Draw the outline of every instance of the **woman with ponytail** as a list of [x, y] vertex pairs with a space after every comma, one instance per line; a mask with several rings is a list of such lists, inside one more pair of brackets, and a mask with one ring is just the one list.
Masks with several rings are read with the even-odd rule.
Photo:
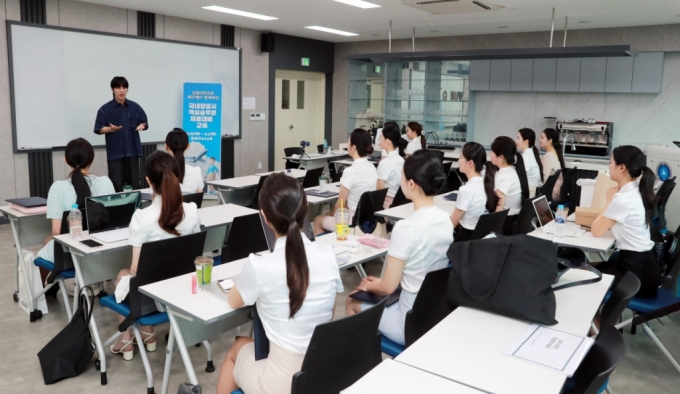
[[185, 193], [203, 193], [204, 185], [202, 173], [200, 168], [196, 166], [190, 166], [185, 163], [184, 153], [189, 147], [189, 142], [187, 133], [182, 128], [175, 128], [167, 134], [165, 142], [165, 150], [177, 160], [180, 173], [178, 177], [180, 184], [181, 191]]
[[632, 272], [642, 281], [638, 296], [654, 296], [662, 278], [657, 261], [652, 251], [654, 243], [650, 238], [649, 228], [655, 208], [656, 197], [653, 188], [656, 177], [653, 171], [645, 165], [645, 157], [641, 150], [634, 146], [622, 146], [615, 148], [610, 159], [609, 171], [611, 179], [618, 185], [607, 190], [607, 204], [592, 224], [591, 232], [594, 237], [604, 236], [609, 229], [616, 240], [617, 253], [612, 254], [608, 262], [597, 265], [601, 272], [615, 275], [614, 288], [628, 271]]
[[[132, 257], [131, 268], [120, 270], [116, 283], [117, 287], [123, 280], [129, 281], [130, 276], [135, 276], [142, 247], [145, 243], [200, 232], [200, 224], [196, 203], [183, 203], [179, 180], [180, 169], [178, 163], [170, 154], [160, 151], [156, 151], [146, 159], [145, 170], [146, 179], [153, 192], [153, 199], [151, 205], [134, 213], [129, 226], [129, 242], [132, 247]], [[111, 346], [111, 352], [115, 354], [123, 354], [124, 360], [131, 360], [133, 356], [133, 346], [131, 329], [122, 334], [121, 340]], [[144, 344], [149, 352], [156, 351], [156, 339], [153, 327], [141, 327]], [[119, 324], [124, 320], [124, 316], [118, 315]], [[118, 290], [116, 296], [127, 294]]]
[[250, 255], [239, 276], [236, 285], [229, 291], [228, 302], [233, 309], [248, 305], [255, 305], [270, 343], [269, 357], [256, 362], [253, 338], [238, 337], [226, 356], [221, 368], [217, 389], [218, 394], [228, 394], [240, 387], [245, 393], [291, 393], [292, 375], [299, 372], [315, 327], [332, 320], [336, 295], [344, 290], [335, 256], [330, 248], [318, 242], [311, 242], [302, 231], [308, 207], [305, 193], [299, 181], [282, 173], [269, 175], [264, 183], [258, 199], [264, 221], [275, 233], [276, 241], [272, 254]]
[[[543, 182], [547, 181], [548, 177], [552, 175], [559, 170], [563, 170], [566, 168], [562, 154], [562, 146], [559, 139], [559, 133], [554, 129], [548, 128], [543, 131], [540, 141], [541, 148], [546, 152], [541, 159], [543, 175]], [[551, 191], [543, 191], [543, 194], [552, 193], [552, 201], [560, 201], [560, 192], [563, 181], [561, 173]]]
[[404, 152], [403, 148], [400, 144], [401, 136], [398, 127], [394, 125], [388, 125], [382, 129], [382, 134], [383, 138], [380, 139], [380, 146], [387, 154], [380, 162], [377, 169], [377, 190], [388, 188], [387, 195], [384, 202], [384, 208], [388, 209], [392, 203], [395, 196], [400, 185], [401, 173], [404, 161]]
[[522, 155], [517, 152], [517, 148], [515, 143], [510, 137], [502, 136], [495, 139], [491, 146], [491, 162], [500, 169], [495, 173], [494, 184], [494, 189], [499, 199], [496, 211], [501, 211], [505, 209], [509, 209], [508, 215], [503, 230], [504, 235], [511, 235], [514, 230], [514, 226], [524, 201], [529, 198], [529, 187]]
[[[486, 152], [481, 144], [474, 142], [468, 142], [463, 147], [458, 162], [460, 171], [467, 176], [468, 182], [459, 189], [455, 207], [451, 217], [451, 222], [457, 230], [457, 241], [469, 241], [480, 216], [489, 212], [495, 212], [499, 199], [494, 190], [494, 182], [495, 172], [492, 164], [486, 160]], [[480, 174], [485, 171], [484, 177]]]
[[423, 127], [417, 122], [409, 122], [407, 125], [407, 132], [406, 134], [410, 141], [407, 146], [405, 151], [406, 159], [411, 155], [418, 150], [422, 149], [426, 149], [426, 144], [425, 137], [422, 133]]
[[518, 149], [522, 154], [525, 166], [528, 182], [530, 189], [530, 196], [533, 197], [537, 188], [541, 187], [543, 184], [543, 171], [541, 159], [538, 149], [535, 145], [536, 136], [533, 130], [528, 128], [521, 128], [517, 135], [516, 144]]
[[[400, 284], [402, 288], [398, 304], [385, 309], [380, 322], [379, 331], [389, 339], [401, 345], [405, 345], [405, 319], [407, 312], [413, 308], [413, 304], [427, 273], [436, 270], [445, 268], [448, 264], [446, 253], [453, 240], [453, 226], [448, 214], [434, 205], [433, 197], [446, 188], [447, 177], [442, 171], [440, 158], [432, 151], [419, 150], [413, 153], [404, 163], [401, 181], [401, 188], [406, 198], [412, 200], [415, 212], [409, 217], [396, 223], [393, 230], [384, 274], [382, 278], [369, 277], [364, 279], [357, 289], [381, 295], [392, 294]], [[346, 304], [346, 312], [348, 316], [357, 313], [371, 305], [348, 297]]]

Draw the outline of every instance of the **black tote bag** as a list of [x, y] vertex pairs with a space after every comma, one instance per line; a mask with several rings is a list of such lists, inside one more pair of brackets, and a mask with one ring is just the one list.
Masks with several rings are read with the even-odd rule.
[[447, 295], [450, 305], [470, 307], [500, 314], [505, 316], [547, 325], [553, 325], [557, 323], [555, 319], [556, 301], [551, 286], [557, 275], [556, 253], [557, 247], [553, 242], [524, 235], [493, 238], [464, 242], [454, 242], [450, 247], [447, 254], [452, 266]]
[[81, 290], [79, 307], [74, 314], [69, 324], [60, 331], [38, 354], [45, 384], [49, 385], [64, 379], [70, 378], [80, 375], [91, 361], [95, 348], [90, 335], [89, 324], [92, 312], [94, 294], [90, 286], [86, 286]]

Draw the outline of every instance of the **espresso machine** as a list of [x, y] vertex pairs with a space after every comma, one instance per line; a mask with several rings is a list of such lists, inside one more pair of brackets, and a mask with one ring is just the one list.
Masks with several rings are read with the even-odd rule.
[[592, 119], [579, 119], [575, 120], [561, 120], [556, 123], [556, 129], [560, 134], [560, 141], [564, 145], [565, 153], [573, 154], [599, 156], [606, 156], [611, 152], [613, 143], [613, 122], [599, 121]]

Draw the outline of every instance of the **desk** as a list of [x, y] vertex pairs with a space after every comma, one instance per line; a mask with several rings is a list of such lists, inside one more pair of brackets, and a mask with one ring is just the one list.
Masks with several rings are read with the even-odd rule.
[[[283, 170], [267, 172], [260, 173], [256, 173], [255, 176], [267, 176], [272, 174], [281, 172], [285, 173], [290, 176], [298, 179], [302, 179], [304, 178], [306, 174], [306, 170], [296, 169], [291, 169], [289, 170]], [[290, 173], [287, 172], [290, 171]]]
[[[565, 236], [563, 240], [557, 244], [561, 246], [567, 246], [576, 247], [588, 251], [593, 251], [599, 253], [603, 253], [611, 249], [615, 245], [615, 240], [610, 230], [603, 237], [594, 237], [590, 231], [586, 231], [581, 237], [569, 237]], [[554, 240], [554, 235], [545, 233], [539, 228], [527, 234], [534, 237], [552, 241]]]
[[[565, 375], [504, 354], [505, 349], [529, 327], [530, 323], [466, 307], [459, 307], [441, 322], [402, 353], [395, 360], [483, 391], [495, 393], [559, 393], [566, 379]], [[556, 291], [557, 306], [556, 317], [559, 323], [551, 328], [582, 336], [587, 335], [592, 320], [608, 289], [613, 280], [613, 276], [604, 275], [602, 280], [597, 283]], [[571, 270], [564, 274], [558, 284], [594, 277], [589, 271]]]
[[424, 371], [406, 365], [390, 359], [386, 359], [376, 367], [354, 384], [340, 393], [345, 394], [363, 394], [367, 393], [376, 394], [409, 394], [413, 393], [446, 394], [452, 393], [461, 394], [480, 394], [482, 392], [475, 389]]
[[345, 157], [350, 155], [345, 151], [334, 150], [329, 153], [324, 154], [314, 153], [306, 153], [303, 157], [291, 156], [283, 157], [284, 160], [287, 160], [300, 163], [300, 168], [304, 168], [305, 170], [319, 168], [326, 168], [328, 171], [328, 162], [335, 159]]
[[[320, 197], [308, 195], [306, 196], [309, 208], [308, 213], [308, 217], [312, 224], [315, 217], [322, 214], [323, 204], [328, 203], [334, 203], [338, 198], [340, 194], [330, 197]], [[340, 189], [340, 182], [333, 183], [326, 184], [326, 190], [334, 192], [339, 193]], [[319, 190], [319, 186], [315, 187], [305, 188], [306, 191], [311, 190]]]
[[[407, 218], [413, 214], [414, 210], [413, 202], [399, 206], [375, 212], [375, 216], [384, 217], [388, 219], [399, 220]], [[457, 194], [457, 191], [453, 191], [434, 197], [434, 205], [445, 211], [450, 215], [453, 213], [456, 202], [445, 200], [444, 197], [455, 193]]]
[[[269, 175], [278, 171], [274, 171], [239, 177], [207, 182], [205, 183], [212, 186], [217, 190], [218, 198], [218, 204], [232, 203], [237, 205], [246, 206], [250, 204], [252, 197], [261, 177]], [[300, 179], [304, 178], [307, 171], [295, 169], [291, 171], [290, 176]]]

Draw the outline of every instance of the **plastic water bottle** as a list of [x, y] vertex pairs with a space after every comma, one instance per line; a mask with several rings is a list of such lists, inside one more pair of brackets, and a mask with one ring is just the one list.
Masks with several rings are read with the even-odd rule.
[[328, 153], [328, 144], [327, 139], [324, 139], [323, 146], [323, 151], [324, 153]]
[[82, 236], [82, 215], [79, 209], [77, 204], [73, 204], [70, 212], [68, 216], [69, 229], [69, 233], [72, 239], [80, 239]]
[[554, 242], [559, 242], [563, 241], [565, 232], [566, 218], [566, 211], [563, 205], [559, 205], [556, 212], [555, 216], [554, 237]]

